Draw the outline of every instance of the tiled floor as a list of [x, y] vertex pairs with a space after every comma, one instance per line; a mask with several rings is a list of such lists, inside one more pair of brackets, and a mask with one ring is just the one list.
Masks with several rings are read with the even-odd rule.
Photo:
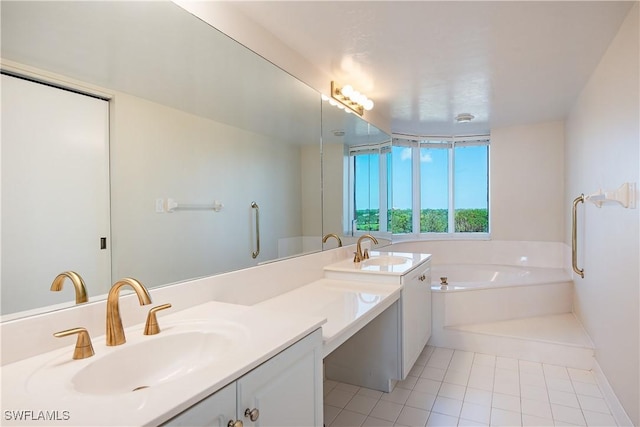
[[328, 380], [324, 384], [324, 422], [327, 427], [352, 426], [564, 426], [570, 425], [589, 426], [616, 426], [615, 422], [592, 373], [587, 371], [489, 355], [427, 346], [406, 380], [399, 383], [390, 394]]

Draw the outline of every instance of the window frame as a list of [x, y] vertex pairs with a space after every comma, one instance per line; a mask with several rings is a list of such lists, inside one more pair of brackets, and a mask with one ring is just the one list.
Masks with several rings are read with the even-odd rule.
[[[413, 218], [412, 225], [413, 232], [402, 234], [392, 234], [393, 241], [422, 240], [491, 240], [491, 212], [490, 205], [491, 199], [490, 186], [490, 154], [491, 148], [490, 135], [456, 136], [451, 137], [435, 136], [417, 136], [393, 135], [392, 146], [411, 147], [412, 161], [412, 214]], [[488, 232], [455, 232], [455, 150], [456, 146], [487, 146], [487, 200]], [[428, 147], [448, 150], [448, 232], [420, 232], [421, 198], [421, 181], [420, 148]]]

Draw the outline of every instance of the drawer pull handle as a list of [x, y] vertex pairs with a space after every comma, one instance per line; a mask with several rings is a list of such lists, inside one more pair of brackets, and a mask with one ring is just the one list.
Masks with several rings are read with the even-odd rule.
[[228, 423], [227, 427], [243, 427], [243, 422], [240, 420], [235, 420], [237, 421], [231, 420]]
[[425, 281], [426, 280], [426, 276], [427, 275], [423, 274], [417, 278], [421, 281]]
[[253, 422], [257, 421], [259, 417], [259, 411], [257, 408], [251, 409], [251, 410], [247, 408], [245, 411], [244, 416], [248, 418]]

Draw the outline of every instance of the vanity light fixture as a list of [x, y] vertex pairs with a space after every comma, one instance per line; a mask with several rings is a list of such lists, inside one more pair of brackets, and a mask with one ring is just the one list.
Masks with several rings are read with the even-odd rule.
[[333, 81], [331, 83], [331, 98], [339, 103], [338, 106], [342, 106], [346, 107], [362, 116], [365, 110], [371, 110], [374, 105], [373, 101], [354, 89], [351, 85], [347, 85], [340, 87]]
[[464, 123], [471, 122], [475, 117], [475, 116], [469, 113], [461, 113], [457, 115], [455, 119], [457, 123]]

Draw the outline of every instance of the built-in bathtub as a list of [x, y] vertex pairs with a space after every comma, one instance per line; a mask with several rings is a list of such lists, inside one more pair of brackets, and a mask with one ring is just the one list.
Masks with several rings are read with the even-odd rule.
[[[416, 241], [395, 243], [379, 250], [389, 251], [431, 253], [432, 258], [431, 278], [432, 294], [433, 345], [447, 345], [444, 330], [450, 327], [572, 312], [572, 301], [573, 283], [568, 270], [564, 268], [566, 256], [564, 243], [554, 242], [476, 241], [449, 241]], [[447, 277], [447, 286], [441, 285], [441, 277]]]
[[499, 288], [515, 286], [522, 286], [564, 282], [569, 281], [570, 277], [567, 271], [561, 268], [554, 268], [485, 264], [442, 264], [438, 265], [432, 265], [431, 274], [432, 291], [438, 292], [461, 291], [466, 291], [490, 288]]
[[[450, 240], [446, 241], [416, 241], [396, 243], [381, 250], [386, 251], [431, 253], [432, 317], [432, 334], [428, 344], [435, 346], [470, 351], [582, 369], [593, 369], [594, 349], [590, 339], [572, 312], [573, 284], [570, 266], [571, 252], [566, 244], [558, 242], [530, 242], [475, 240]], [[441, 286], [441, 277], [447, 277], [447, 286]]]

